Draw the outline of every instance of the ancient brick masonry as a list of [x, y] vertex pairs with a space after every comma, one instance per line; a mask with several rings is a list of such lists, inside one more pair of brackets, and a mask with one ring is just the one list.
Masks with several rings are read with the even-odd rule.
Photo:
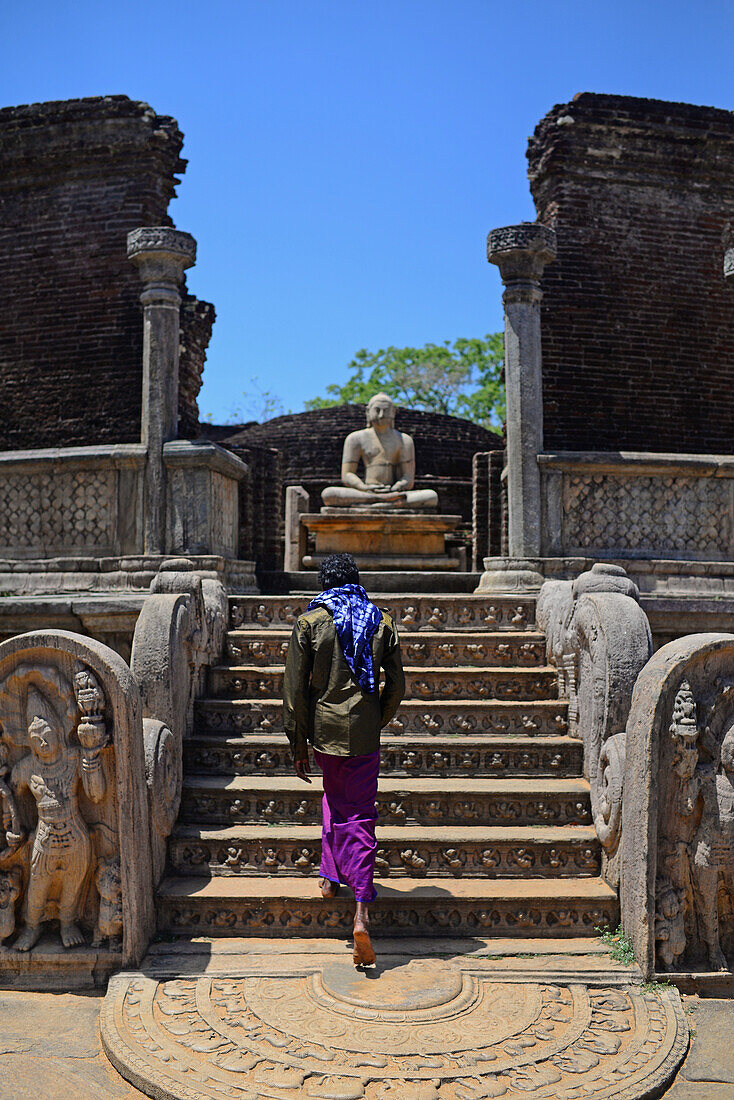
[[734, 432], [734, 301], [722, 275], [722, 234], [734, 215], [734, 112], [630, 97], [583, 93], [569, 103], [554, 107], [538, 125], [529, 144], [529, 176], [539, 220], [557, 231], [558, 255], [543, 275], [542, 334], [545, 449], [729, 453]]
[[[157, 115], [147, 104], [111, 96], [0, 109], [0, 389], [0, 450], [71, 444], [133, 442], [140, 438], [142, 367], [142, 329], [139, 276], [126, 257], [126, 232], [142, 225], [172, 225], [166, 210], [186, 161], [179, 159], [183, 138], [174, 119]], [[196, 402], [204, 354], [213, 321], [213, 308], [188, 297], [182, 310], [181, 419], [179, 434], [193, 434], [198, 420]]]

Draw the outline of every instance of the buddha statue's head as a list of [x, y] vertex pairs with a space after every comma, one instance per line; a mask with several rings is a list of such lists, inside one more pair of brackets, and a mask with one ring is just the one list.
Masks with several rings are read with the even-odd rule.
[[366, 413], [367, 425], [378, 430], [394, 426], [396, 409], [392, 400], [386, 393], [378, 393], [371, 398], [367, 405]]

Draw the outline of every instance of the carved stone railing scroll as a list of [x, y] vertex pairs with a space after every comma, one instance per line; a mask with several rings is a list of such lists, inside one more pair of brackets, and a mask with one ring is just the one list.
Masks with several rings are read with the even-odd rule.
[[635, 687], [626, 733], [625, 795], [623, 817], [621, 904], [623, 924], [633, 943], [636, 958], [647, 978], [660, 971], [727, 970], [734, 968], [734, 634], [696, 634], [679, 639], [662, 647], [642, 670]]
[[559, 696], [569, 700], [569, 734], [584, 741], [584, 772], [589, 781], [594, 824], [603, 848], [602, 872], [609, 883], [616, 887], [619, 882], [619, 848], [622, 826], [623, 785], [625, 764], [625, 727], [636, 679], [652, 651], [649, 623], [638, 602], [639, 591], [621, 567], [599, 564], [573, 581], [550, 581], [542, 585], [535, 618], [546, 634], [547, 660], [557, 668]]
[[[86, 944], [118, 951], [121, 966], [138, 966], [155, 926], [140, 694], [130, 670], [120, 656], [101, 643], [64, 631], [37, 631], [12, 638], [0, 644], [0, 845], [0, 939], [22, 954], [33, 950], [49, 921], [58, 920], [63, 947], [83, 950]], [[34, 956], [29, 956], [29, 970], [33, 970]]]
[[172, 559], [164, 563], [154, 579], [138, 619], [133, 640], [131, 666], [141, 692], [143, 707], [146, 772], [148, 784], [154, 883], [158, 884], [164, 869], [167, 840], [177, 817], [181, 797], [183, 768], [183, 739], [192, 733], [194, 700], [202, 692], [205, 667], [221, 658], [227, 615], [226, 591], [220, 581], [200, 576], [187, 559]]

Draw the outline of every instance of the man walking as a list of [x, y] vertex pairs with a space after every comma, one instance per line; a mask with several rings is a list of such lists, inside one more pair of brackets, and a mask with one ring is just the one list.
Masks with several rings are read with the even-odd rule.
[[[375, 831], [380, 732], [396, 713], [404, 694], [405, 684], [397, 630], [391, 617], [371, 603], [359, 581], [359, 571], [352, 555], [338, 553], [324, 559], [318, 576], [322, 590], [296, 622], [289, 645], [284, 682], [284, 720], [293, 755], [295, 773], [310, 784], [308, 744], [313, 744], [314, 760], [323, 772], [323, 824], [320, 886], [323, 898], [333, 898], [342, 884], [352, 888], [356, 902], [354, 925], [354, 965], [374, 965], [375, 955], [370, 941], [368, 906], [376, 897], [373, 881], [376, 846]], [[384, 670], [385, 686], [379, 694], [380, 669]]]

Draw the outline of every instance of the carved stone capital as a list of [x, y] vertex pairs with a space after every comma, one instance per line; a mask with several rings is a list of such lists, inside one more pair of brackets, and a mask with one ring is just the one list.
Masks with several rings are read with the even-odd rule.
[[516, 301], [536, 302], [540, 300], [539, 284], [545, 266], [556, 257], [556, 235], [554, 230], [538, 223], [521, 223], [517, 225], [491, 230], [487, 239], [487, 257], [489, 262], [498, 265], [505, 288], [505, 303]]
[[190, 234], [168, 227], [140, 227], [127, 234], [127, 257], [138, 267], [144, 287], [141, 297], [142, 304], [165, 303], [178, 307], [180, 301], [178, 291], [185, 269], [192, 266], [196, 259], [196, 241]]

